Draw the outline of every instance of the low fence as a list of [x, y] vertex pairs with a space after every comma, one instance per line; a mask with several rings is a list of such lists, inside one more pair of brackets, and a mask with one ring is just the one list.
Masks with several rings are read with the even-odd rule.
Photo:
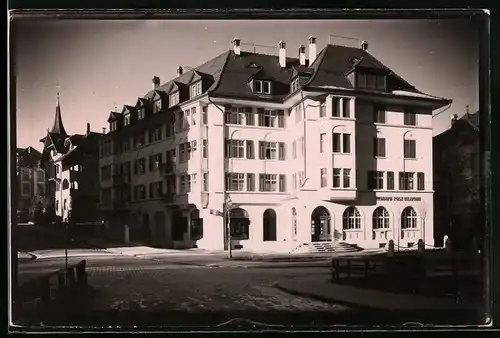
[[23, 310], [26, 304], [36, 302], [36, 305], [46, 308], [53, 304], [54, 302], [58, 302], [73, 299], [74, 296], [81, 294], [87, 290], [88, 284], [86, 268], [86, 261], [82, 260], [81, 262], [56, 271], [52, 273], [36, 278], [21, 285], [17, 290], [16, 305], [19, 310]]

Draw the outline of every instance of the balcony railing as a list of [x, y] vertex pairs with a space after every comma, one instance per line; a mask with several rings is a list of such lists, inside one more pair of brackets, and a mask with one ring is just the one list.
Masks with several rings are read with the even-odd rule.
[[174, 162], [170, 161], [171, 162], [162, 163], [160, 166], [160, 171], [161, 175], [170, 175], [174, 174], [176, 165], [175, 164]]

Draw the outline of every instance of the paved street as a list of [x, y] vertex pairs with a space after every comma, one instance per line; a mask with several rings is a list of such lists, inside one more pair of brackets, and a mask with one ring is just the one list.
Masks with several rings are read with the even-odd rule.
[[[224, 313], [228, 314], [247, 313], [259, 313], [261, 318], [265, 313], [298, 314], [307, 312], [330, 317], [346, 311], [346, 307], [291, 295], [275, 288], [274, 283], [280, 278], [313, 274], [328, 275], [329, 271], [324, 268], [280, 268], [280, 263], [276, 263], [276, 268], [258, 268], [246, 269], [244, 263], [238, 262], [238, 266], [209, 267], [215, 261], [227, 261], [220, 258], [179, 256], [168, 258], [164, 256], [161, 260], [121, 256], [104, 255], [100, 256], [87, 257], [89, 282], [95, 289], [87, 305], [93, 313], [119, 311], [125, 314], [136, 311], [146, 311], [150, 313], [175, 312], [187, 314], [206, 313]], [[21, 283], [40, 275], [48, 273], [64, 266], [64, 257], [53, 259], [40, 259], [20, 264], [20, 279]], [[82, 257], [70, 257], [69, 264], [80, 262]]]

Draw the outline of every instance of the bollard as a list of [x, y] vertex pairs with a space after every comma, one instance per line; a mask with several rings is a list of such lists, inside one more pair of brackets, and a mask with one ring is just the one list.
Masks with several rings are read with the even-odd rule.
[[388, 247], [388, 252], [387, 252], [389, 256], [393, 256], [394, 254], [395, 244], [394, 246], [394, 242], [391, 238], [391, 240], [389, 240]]
[[130, 241], [130, 232], [129, 227], [126, 223], [124, 226], [124, 243], [128, 244]]
[[449, 253], [453, 252], [452, 251], [452, 242], [448, 235], [444, 236], [444, 241], [445, 251]]
[[425, 244], [422, 239], [419, 239], [418, 242], [418, 252], [422, 254], [425, 252]]
[[81, 287], [85, 287], [87, 284], [86, 266], [86, 262], [84, 259], [77, 267], [77, 279], [78, 283]]

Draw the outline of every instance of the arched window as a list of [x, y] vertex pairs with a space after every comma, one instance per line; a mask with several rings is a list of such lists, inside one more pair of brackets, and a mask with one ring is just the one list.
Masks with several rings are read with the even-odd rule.
[[415, 211], [412, 207], [408, 207], [403, 210], [403, 211], [401, 215], [401, 228], [404, 229], [408, 229], [417, 228], [417, 215]]
[[69, 188], [69, 183], [67, 179], [64, 179], [63, 182], [63, 190], [65, 190]]
[[385, 229], [389, 228], [389, 214], [387, 210], [383, 207], [379, 207], [377, 208], [376, 208], [373, 214], [373, 229]]
[[67, 210], [67, 201], [68, 200], [64, 199], [63, 204], [63, 210]]
[[343, 229], [345, 230], [356, 229], [360, 229], [361, 227], [361, 217], [359, 212], [357, 208], [352, 206], [347, 208], [344, 212], [343, 217]]
[[293, 238], [296, 238], [297, 234], [297, 216], [296, 209], [294, 208], [292, 208], [292, 234]]

